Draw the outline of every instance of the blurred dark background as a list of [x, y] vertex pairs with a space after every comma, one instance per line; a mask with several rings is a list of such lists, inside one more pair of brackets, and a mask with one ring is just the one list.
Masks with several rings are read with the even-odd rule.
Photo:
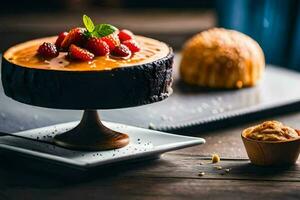
[[82, 26], [81, 18], [83, 14], [87, 14], [95, 21], [99, 23], [106, 22], [113, 24], [120, 28], [125, 27], [137, 34], [141, 34], [159, 39], [169, 43], [178, 50], [187, 38], [200, 31], [215, 26], [216, 22], [215, 12], [213, 11], [214, 1], [206, 0], [193, 0], [184, 2], [180, 0], [149, 1], [131, 0], [63, 0], [42, 1], [38, 0], [12, 0], [10, 1], [3, 1], [1, 8], [0, 17], [1, 24], [0, 29], [0, 51], [4, 50], [13, 44], [29, 39], [43, 36], [54, 35], [62, 31], [67, 30], [75, 26]]
[[30, 39], [44, 36], [55, 35], [62, 31], [67, 30], [73, 27], [82, 25], [81, 20], [82, 14], [87, 14], [95, 21], [99, 23], [104, 22], [110, 23], [120, 28], [126, 28], [132, 30], [135, 34], [140, 34], [159, 39], [168, 43], [179, 51], [184, 42], [194, 34], [212, 27], [217, 26], [238, 30], [249, 35], [259, 42], [263, 48], [267, 58], [267, 62], [294, 69], [300, 70], [300, 1], [296, 0], [206, 0], [165, 0], [161, 1], [157, 0], [148, 1], [134, 0], [53, 0], [49, 1], [33, 0], [7, 0], [1, 2], [0, 11], [0, 52], [2, 52], [10, 46], [17, 43]]

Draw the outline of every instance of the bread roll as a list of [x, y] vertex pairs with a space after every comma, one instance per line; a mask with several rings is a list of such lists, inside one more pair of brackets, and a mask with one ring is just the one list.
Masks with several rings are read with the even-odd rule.
[[246, 35], [242, 33], [232, 30], [228, 30], [221, 28], [214, 28], [200, 33], [194, 36], [186, 42], [183, 49], [180, 67], [180, 73], [182, 80], [191, 85], [196, 85], [204, 87], [217, 88], [239, 88], [253, 86], [257, 84], [262, 78], [265, 66], [265, 58], [262, 50], [258, 43]]

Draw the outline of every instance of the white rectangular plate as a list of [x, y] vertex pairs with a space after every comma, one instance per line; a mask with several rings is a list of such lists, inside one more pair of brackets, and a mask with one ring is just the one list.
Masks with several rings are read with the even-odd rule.
[[[119, 149], [102, 151], [78, 151], [62, 148], [54, 145], [8, 136], [4, 136], [0, 137], [0, 151], [22, 154], [21, 155], [32, 157], [59, 164], [72, 166], [78, 168], [88, 169], [92, 167], [100, 166], [110, 164], [114, 164], [119, 162], [158, 156], [163, 153], [169, 151], [205, 143], [204, 139], [200, 138], [184, 136], [172, 134], [130, 126], [109, 122], [104, 122], [105, 125], [112, 129], [129, 135], [130, 139], [130, 143], [125, 147]], [[34, 139], [47, 141], [51, 142], [54, 136], [75, 127], [80, 122], [70, 122], [41, 128], [24, 131], [16, 133], [14, 134]]]

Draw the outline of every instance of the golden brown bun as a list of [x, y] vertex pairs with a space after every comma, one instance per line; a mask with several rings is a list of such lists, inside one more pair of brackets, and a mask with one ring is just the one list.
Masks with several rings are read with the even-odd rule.
[[180, 70], [181, 77], [186, 83], [205, 87], [218, 88], [239, 88], [253, 86], [261, 79], [264, 71], [265, 61], [263, 52], [258, 43], [246, 35], [236, 31], [219, 28], [214, 28], [209, 30], [199, 33], [186, 42], [183, 49]]

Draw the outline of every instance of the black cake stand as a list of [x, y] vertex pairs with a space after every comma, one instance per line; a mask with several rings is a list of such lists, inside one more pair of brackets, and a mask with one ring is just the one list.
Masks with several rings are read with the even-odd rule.
[[86, 150], [103, 150], [119, 148], [125, 146], [129, 143], [129, 138], [127, 134], [117, 132], [108, 128], [102, 124], [98, 115], [97, 109], [105, 109], [122, 108], [142, 105], [160, 101], [168, 97], [171, 93], [173, 53], [171, 47], [168, 54], [162, 58], [151, 62], [138, 65], [115, 68], [111, 70], [91, 71], [63, 71], [25, 67], [13, 64], [4, 52], [2, 64], [2, 82], [5, 94], [15, 100], [23, 103], [42, 107], [64, 109], [69, 109], [84, 110], [83, 116], [79, 124], [71, 130], [55, 136], [54, 141], [57, 145], [71, 149]]

